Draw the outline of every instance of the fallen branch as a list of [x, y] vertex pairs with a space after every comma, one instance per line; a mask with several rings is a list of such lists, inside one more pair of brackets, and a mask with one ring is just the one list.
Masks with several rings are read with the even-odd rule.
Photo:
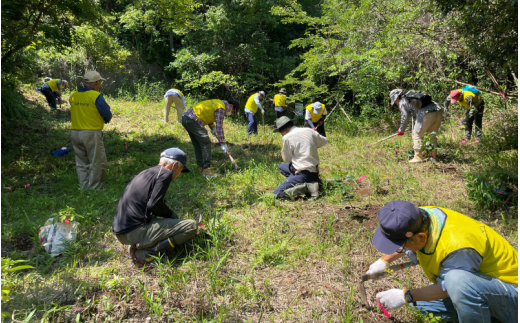
[[[466, 85], [474, 87], [480, 90], [481, 91], [497, 95], [502, 96], [502, 93], [497, 92], [486, 89], [479, 87], [466, 83], [462, 82], [447, 78], [443, 78], [448, 82], [453, 82], [457, 84]], [[518, 100], [518, 99], [517, 95], [513, 94], [510, 94], [506, 93], [505, 96], [506, 98]]]
[[336, 107], [335, 105], [334, 107], [327, 115], [324, 121], [325, 122], [332, 113], [337, 107], [338, 105], [339, 107], [339, 102], [343, 99], [344, 95], [338, 100], [337, 101]]

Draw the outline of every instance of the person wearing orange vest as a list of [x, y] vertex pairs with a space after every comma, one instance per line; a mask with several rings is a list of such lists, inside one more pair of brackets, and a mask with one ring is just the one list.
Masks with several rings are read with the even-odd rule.
[[400, 258], [406, 254], [414, 262], [418, 261], [427, 276], [433, 284], [425, 287], [408, 290], [404, 289], [392, 289], [378, 293], [376, 297], [382, 305], [394, 310], [406, 304], [414, 303], [414, 307], [426, 313], [432, 313], [449, 322], [518, 322], [518, 253], [502, 236], [486, 225], [469, 217], [455, 211], [435, 206], [417, 207], [408, 201], [391, 201], [378, 211], [379, 226], [373, 236], [372, 244], [385, 255], [371, 265], [366, 274], [384, 273], [391, 262]]
[[260, 101], [265, 95], [265, 91], [260, 91], [250, 96], [246, 103], [244, 113], [245, 111], [245, 116], [249, 122], [247, 128], [247, 132], [249, 135], [253, 134], [257, 134], [257, 122], [255, 116], [255, 114], [259, 108], [261, 110], [262, 116], [265, 112], [260, 102]]
[[177, 119], [179, 123], [182, 123], [182, 119], [183, 113], [186, 108], [185, 101], [185, 97], [181, 91], [177, 89], [169, 89], [164, 96], [165, 102], [164, 117], [163, 122], [168, 122], [169, 113], [171, 108], [172, 104], [175, 104], [177, 115]]
[[481, 94], [477, 94], [470, 91], [465, 91], [461, 89], [451, 91], [449, 96], [446, 99], [444, 105], [445, 111], [445, 116], [449, 117], [448, 107], [451, 102], [451, 104], [458, 103], [465, 108], [465, 117], [462, 122], [465, 127], [465, 139], [460, 142], [460, 144], [465, 144], [470, 142], [473, 125], [475, 122], [475, 138], [474, 143], [479, 143], [482, 132], [482, 120], [485, 107]]
[[41, 93], [45, 96], [50, 107], [52, 112], [58, 111], [56, 103], [57, 103], [57, 100], [61, 100], [61, 90], [68, 88], [68, 83], [66, 80], [56, 79], [52, 79], [47, 81], [39, 88]]
[[212, 133], [218, 140], [223, 151], [227, 154], [228, 150], [224, 135], [223, 121], [225, 115], [230, 115], [237, 112], [240, 108], [238, 102], [234, 100], [223, 101], [223, 100], [214, 99], [200, 102], [196, 104], [186, 112], [182, 118], [182, 124], [188, 133], [195, 150], [196, 161], [199, 172], [208, 177], [214, 177], [216, 173], [210, 168], [211, 146], [211, 140], [205, 127], [207, 124], [210, 128]]
[[102, 132], [104, 125], [110, 122], [112, 117], [110, 107], [106, 102], [103, 96], [99, 91], [103, 79], [97, 71], [87, 71], [84, 76], [84, 87], [80, 88], [70, 96], [71, 116], [71, 142], [74, 149], [77, 173], [80, 185], [84, 189], [101, 189], [107, 168], [107, 160], [103, 141]]
[[306, 110], [304, 125], [304, 127], [311, 128], [316, 131], [322, 136], [326, 137], [324, 125], [324, 121], [322, 117], [323, 115], [327, 115], [327, 111], [324, 104], [317, 101], [312, 104], [307, 105]]

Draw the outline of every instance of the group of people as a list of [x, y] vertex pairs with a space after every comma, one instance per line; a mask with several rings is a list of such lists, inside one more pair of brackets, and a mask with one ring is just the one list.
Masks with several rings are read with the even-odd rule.
[[[433, 313], [449, 322], [518, 322], [518, 253], [502, 236], [486, 225], [455, 211], [436, 206], [418, 206], [406, 201], [390, 201], [378, 211], [379, 225], [373, 236], [372, 243], [384, 255], [369, 267], [367, 274], [384, 273], [392, 262], [406, 256], [413, 262], [419, 263], [432, 285], [414, 289], [395, 289], [379, 292], [376, 296], [384, 307], [395, 309], [407, 304], [427, 313]], [[199, 222], [189, 219], [181, 219], [164, 202], [170, 184], [182, 174], [189, 172], [186, 153], [177, 148], [169, 148], [160, 153], [158, 165], [141, 172], [127, 185], [119, 202], [112, 225], [114, 235], [123, 245], [127, 245], [129, 255], [136, 264], [148, 266], [160, 255], [188, 241], [197, 234]], [[303, 128], [297, 127], [296, 119], [287, 118], [285, 88], [274, 99], [277, 116], [274, 132], [281, 134], [283, 142], [281, 155], [284, 162], [277, 168], [287, 178], [272, 192], [280, 199], [307, 193], [311, 199], [319, 197], [319, 148], [327, 144], [322, 118], [327, 112], [323, 104], [316, 102], [306, 106], [306, 120]], [[111, 118], [110, 108], [99, 91], [103, 79], [95, 70], [84, 74], [84, 85], [72, 94], [70, 99], [72, 124], [71, 137], [74, 149], [79, 182], [83, 188], [100, 188], [107, 165], [101, 131]], [[228, 152], [223, 127], [224, 116], [237, 113], [240, 107], [238, 102], [233, 100], [208, 100], [197, 103], [185, 112], [184, 96], [180, 90], [172, 89], [166, 93], [164, 121], [168, 121], [169, 108], [174, 102], [177, 113], [177, 119], [188, 132], [195, 150], [197, 168], [202, 173], [209, 174], [211, 143], [205, 125], [209, 126], [211, 133], [217, 137], [223, 151]], [[441, 107], [423, 92], [395, 89], [390, 94], [391, 103], [399, 106], [403, 118], [397, 134], [403, 134], [410, 117], [412, 117], [412, 136], [416, 153], [412, 162], [422, 161], [420, 142], [424, 133], [438, 131], [443, 117]], [[467, 109], [465, 123], [467, 127], [465, 144], [471, 135], [471, 124], [475, 122], [477, 129], [477, 141], [481, 133], [484, 104], [482, 98], [471, 90], [452, 90], [445, 104], [458, 102]], [[250, 96], [244, 112], [249, 120], [248, 133], [255, 134], [256, 128], [254, 115], [258, 109], [264, 111], [259, 100], [266, 95], [261, 91]], [[53, 81], [49, 88], [66, 88], [67, 83], [61, 80]]]

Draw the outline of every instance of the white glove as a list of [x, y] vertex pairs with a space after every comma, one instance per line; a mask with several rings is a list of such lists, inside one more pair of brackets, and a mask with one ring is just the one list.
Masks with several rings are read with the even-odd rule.
[[390, 309], [396, 309], [400, 307], [401, 307], [407, 303], [404, 298], [404, 291], [401, 289], [391, 289], [387, 291], [380, 292], [376, 294], [376, 298], [379, 299], [382, 305], [389, 308]]
[[371, 265], [366, 273], [366, 274], [371, 275], [380, 273], [384, 273], [385, 269], [390, 266], [389, 265], [381, 259], [379, 259]]
[[217, 134], [216, 127], [213, 127], [211, 130], [211, 134], [215, 136], [216, 138], [217, 136]]
[[228, 153], [228, 148], [227, 144], [221, 144], [221, 149], [226, 153]]
[[266, 114], [265, 113], [265, 110], [261, 110], [262, 115]]

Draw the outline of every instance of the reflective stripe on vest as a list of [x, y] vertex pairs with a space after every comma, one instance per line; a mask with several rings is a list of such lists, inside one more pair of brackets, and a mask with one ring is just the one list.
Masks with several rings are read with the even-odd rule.
[[71, 96], [70, 100], [71, 110], [71, 130], [102, 130], [104, 127], [104, 121], [95, 104], [96, 100], [100, 94], [100, 92], [93, 90], [89, 90], [84, 92], [74, 92]]
[[52, 92], [54, 92], [58, 91], [58, 86], [57, 82], [61, 80], [59, 79], [53, 79], [45, 83], [50, 87]]
[[282, 95], [278, 94], [274, 96], [274, 102], [275, 106], [286, 107], [286, 95]]
[[473, 102], [475, 106], [476, 107], [477, 107], [482, 103], [482, 99], [481, 95], [477, 95], [473, 93], [470, 91], [464, 91], [461, 89], [456, 90], [463, 93], [463, 101], [457, 101], [457, 103], [458, 103], [464, 107], [469, 110], [470, 108], [469, 104], [466, 102], [466, 98], [469, 96], [473, 96], [474, 97]]
[[251, 95], [247, 101], [245, 107], [253, 112], [254, 115], [258, 109], [258, 107], [255, 101], [254, 100], [254, 96], [258, 94], [256, 93], [252, 95]]
[[211, 124], [215, 122], [215, 111], [221, 108], [225, 110], [225, 105], [223, 101], [214, 99], [215, 100], [208, 100], [200, 102], [193, 106], [192, 108], [194, 112], [198, 119], [206, 125]]
[[325, 107], [323, 103], [321, 109], [321, 110], [319, 114], [315, 114], [313, 111], [312, 106], [312, 104], [309, 104], [306, 108], [311, 114], [311, 121], [314, 123], [319, 121], [322, 116], [324, 112]]
[[446, 220], [433, 254], [425, 254], [420, 251], [416, 253], [420, 264], [428, 278], [435, 283], [439, 275], [441, 264], [444, 259], [453, 252], [460, 249], [471, 248], [478, 252], [483, 258], [478, 272], [497, 278], [507, 283], [518, 284], [518, 255], [516, 250], [500, 235], [491, 228], [484, 224], [462, 214], [448, 209], [432, 206], [427, 206], [427, 208], [440, 210], [446, 214]]

